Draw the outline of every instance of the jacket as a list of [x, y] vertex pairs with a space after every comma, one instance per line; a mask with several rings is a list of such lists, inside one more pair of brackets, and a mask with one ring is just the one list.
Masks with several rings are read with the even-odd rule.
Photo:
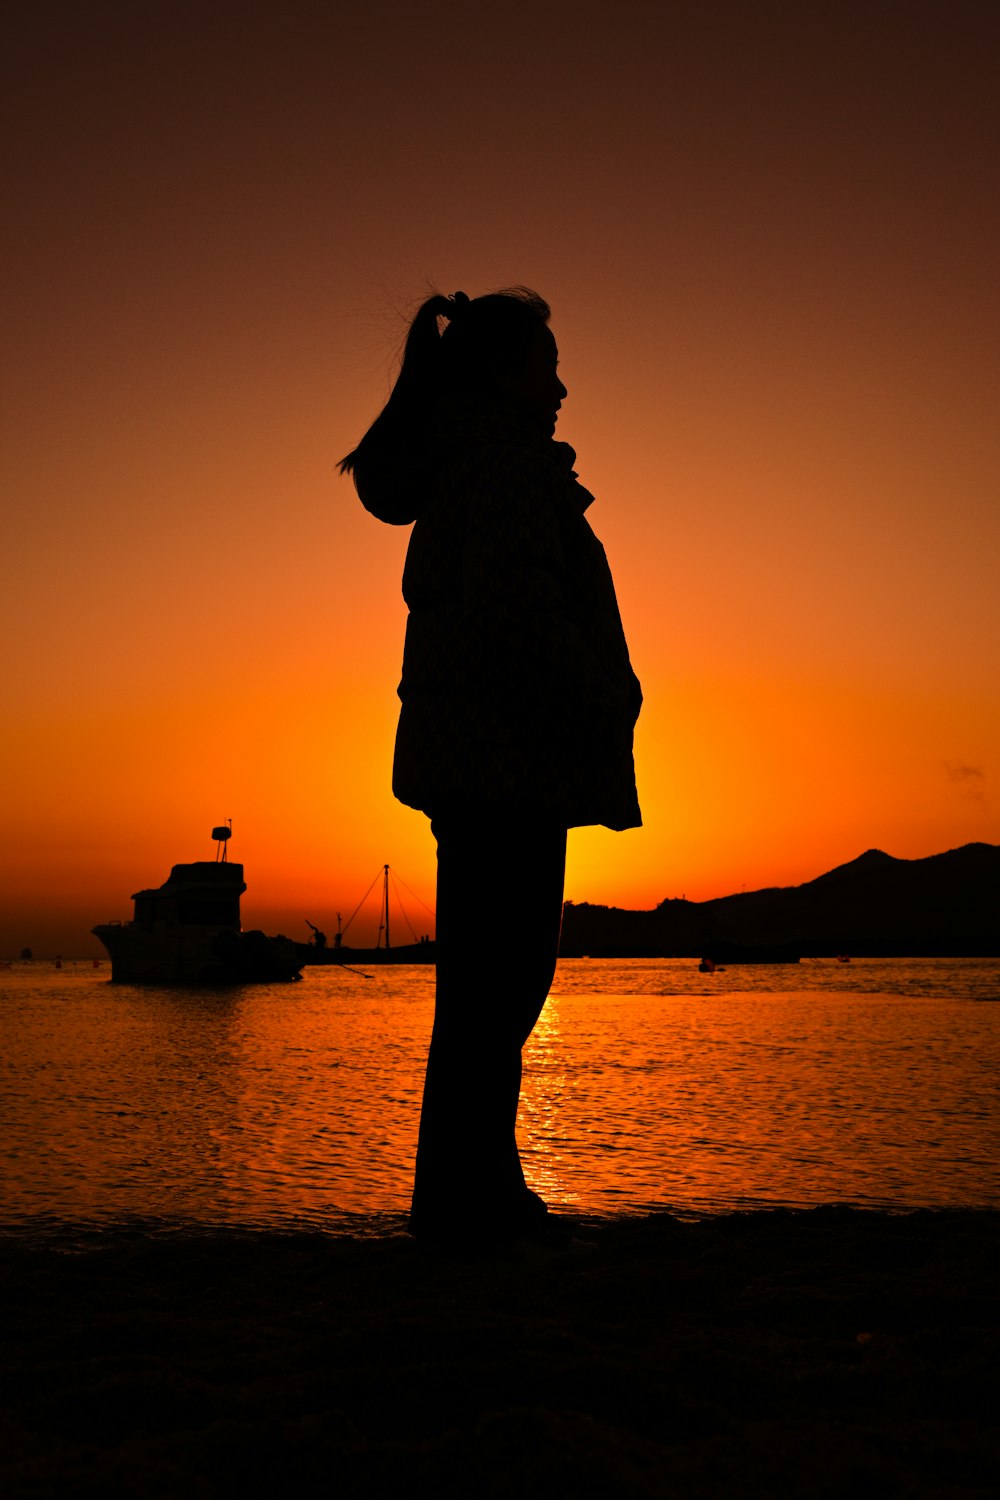
[[454, 402], [419, 442], [380, 443], [381, 456], [360, 449], [354, 476], [362, 502], [379, 518], [396, 525], [415, 518], [404, 569], [403, 594], [408, 608], [393, 775], [395, 797], [433, 818], [489, 811], [556, 822], [564, 827], [597, 824], [620, 830], [641, 825], [633, 768], [633, 729], [643, 698], [630, 662], [606, 554], [584, 515], [593, 498], [576, 479], [573, 449], [552, 439], [514, 410], [479, 411]]

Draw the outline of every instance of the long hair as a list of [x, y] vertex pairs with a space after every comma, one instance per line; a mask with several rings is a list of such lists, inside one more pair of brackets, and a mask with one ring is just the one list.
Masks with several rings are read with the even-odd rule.
[[505, 378], [515, 373], [525, 361], [533, 334], [550, 319], [550, 306], [529, 287], [513, 287], [470, 299], [460, 291], [449, 297], [435, 293], [420, 306], [407, 332], [399, 372], [386, 404], [354, 450], [339, 462], [340, 473], [353, 473], [364, 450], [417, 431], [442, 400], [457, 393], [488, 401]]

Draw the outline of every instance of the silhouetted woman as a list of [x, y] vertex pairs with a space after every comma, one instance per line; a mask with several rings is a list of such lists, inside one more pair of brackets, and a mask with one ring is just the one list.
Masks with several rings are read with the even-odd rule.
[[630, 663], [605, 553], [583, 515], [593, 498], [576, 479], [574, 450], [552, 437], [564, 395], [547, 303], [525, 288], [475, 298], [433, 296], [422, 305], [411, 325], [399, 374], [387, 404], [354, 452], [343, 460], [367, 509], [386, 523], [413, 525], [402, 588], [408, 609], [393, 776], [394, 795], [430, 817], [438, 848], [436, 1010], [425, 1081], [410, 1226], [415, 1235], [464, 1242], [528, 1239], [557, 1244], [566, 1233], [524, 1179], [515, 1136], [523, 1047], [543, 1008], [555, 971], [562, 911], [567, 828], [592, 823], [623, 830], [641, 824], [633, 772], [632, 735], [642, 696]]

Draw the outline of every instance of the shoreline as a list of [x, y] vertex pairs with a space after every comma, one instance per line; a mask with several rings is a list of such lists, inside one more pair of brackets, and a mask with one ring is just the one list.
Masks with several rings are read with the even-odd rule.
[[245, 1489], [297, 1495], [432, 1491], [436, 1496], [571, 1495], [659, 1496], [810, 1495], [982, 1496], [1000, 1474], [992, 1385], [997, 1353], [1000, 1210], [880, 1210], [831, 1208], [762, 1210], [683, 1220], [666, 1213], [588, 1222], [582, 1230], [595, 1247], [572, 1254], [469, 1260], [432, 1256], [400, 1232], [378, 1238], [214, 1228], [198, 1233], [137, 1233], [74, 1247], [0, 1231], [3, 1367], [1, 1486], [6, 1495], [227, 1496]]

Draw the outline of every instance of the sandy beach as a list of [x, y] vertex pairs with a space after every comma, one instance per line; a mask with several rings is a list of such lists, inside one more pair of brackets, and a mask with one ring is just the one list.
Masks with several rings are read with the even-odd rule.
[[842, 1209], [758, 1212], [685, 1223], [664, 1214], [585, 1227], [594, 1249], [553, 1256], [469, 1261], [432, 1257], [403, 1235], [376, 1240], [225, 1232], [173, 1236], [119, 1233], [71, 1242], [1, 1239], [3, 1382], [0, 1488], [7, 1496], [220, 1496], [254, 1492], [295, 1495], [431, 1493], [437, 1496], [987, 1496], [1000, 1478], [995, 1410], [1000, 1213], [926, 1212], [895, 1216]]

